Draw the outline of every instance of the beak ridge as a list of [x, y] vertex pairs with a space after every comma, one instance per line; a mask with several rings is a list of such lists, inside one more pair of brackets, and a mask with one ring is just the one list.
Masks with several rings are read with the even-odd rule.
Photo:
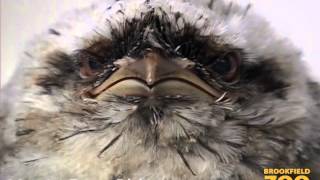
[[[133, 80], [141, 83], [140, 88], [144, 83], [145, 88], [143, 88], [141, 95], [147, 91], [150, 92], [157, 86], [161, 84], [166, 84], [166, 92], [171, 93], [170, 90], [172, 88], [176, 89], [174, 93], [179, 93], [180, 89], [176, 85], [181, 83], [199, 90], [205, 93], [210, 96], [215, 98], [220, 97], [222, 93], [217, 90], [213, 88], [188, 69], [181, 63], [177, 64], [172, 60], [164, 58], [155, 52], [148, 52], [143, 59], [135, 60], [128, 63], [124, 63], [119, 65], [119, 69], [112, 74], [108, 79], [99, 86], [90, 91], [90, 95], [97, 96], [117, 84], [123, 84], [123, 88], [119, 88], [129, 94], [130, 94], [130, 89], [136, 89], [136, 87], [126, 87], [125, 83], [119, 83], [127, 80]], [[168, 81], [174, 82], [168, 86]], [[187, 92], [192, 94], [194, 92]], [[184, 90], [180, 87], [181, 91]], [[125, 88], [128, 90], [123, 90]], [[138, 90], [133, 90], [136, 92]]]

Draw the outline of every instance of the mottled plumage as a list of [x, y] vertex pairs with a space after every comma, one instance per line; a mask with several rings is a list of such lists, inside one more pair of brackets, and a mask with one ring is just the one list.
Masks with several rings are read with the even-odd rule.
[[[288, 40], [273, 32], [266, 21], [247, 8], [223, 1], [143, 0], [101, 0], [90, 7], [72, 12], [33, 41], [22, 60], [23, 68], [17, 75], [21, 81], [14, 80], [1, 94], [0, 145], [1, 156], [0, 179], [137, 179], [234, 179], [253, 180], [262, 178], [263, 168], [284, 167], [311, 168], [313, 177], [320, 177], [320, 150], [319, 85], [310, 80], [307, 74], [299, 52]], [[100, 93], [104, 82], [108, 81], [123, 69], [133, 71], [145, 66], [145, 62], [157, 62], [168, 61], [169, 65], [161, 70], [168, 71], [172, 68], [182, 68], [181, 73], [195, 74], [196, 80], [186, 78], [178, 81], [159, 82], [149, 85], [147, 80], [126, 80], [127, 84], [115, 81], [109, 90], [115, 93]], [[236, 63], [238, 76], [219, 77], [231, 64], [211, 64], [231, 52], [230, 58], [239, 59]], [[125, 96], [118, 95], [128, 90], [120, 87], [140, 87], [142, 82], [151, 89], [160, 88], [154, 96], [135, 95]], [[208, 91], [213, 87], [219, 95], [214, 99], [210, 99]], [[207, 85], [190, 85], [193, 81], [201, 82]]]

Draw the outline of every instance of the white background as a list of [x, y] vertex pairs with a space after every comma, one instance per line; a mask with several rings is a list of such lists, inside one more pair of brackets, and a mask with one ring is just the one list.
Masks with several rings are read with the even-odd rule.
[[[64, 12], [72, 9], [76, 7], [83, 7], [89, 5], [92, 0], [1, 0], [1, 86], [7, 82], [11, 75], [18, 59], [25, 46], [27, 41], [31, 39], [33, 35], [42, 32], [49, 25], [55, 22], [58, 17]], [[320, 80], [320, 71], [317, 69], [320, 64], [320, 36], [320, 1], [314, 0], [239, 0], [235, 0], [243, 4], [252, 3], [254, 10], [258, 13], [267, 18], [273, 27], [281, 34], [291, 39], [304, 53], [303, 60], [306, 61], [309, 68], [310, 74], [318, 80]]]

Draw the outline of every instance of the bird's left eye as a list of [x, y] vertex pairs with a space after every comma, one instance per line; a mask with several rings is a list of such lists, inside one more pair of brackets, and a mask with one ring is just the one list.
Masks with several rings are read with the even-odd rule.
[[239, 53], [235, 52], [231, 52], [227, 53], [214, 59], [211, 63], [207, 65], [207, 69], [215, 74], [219, 75], [221, 78], [222, 79], [227, 82], [233, 82], [237, 79], [239, 70], [240, 61], [240, 57]]

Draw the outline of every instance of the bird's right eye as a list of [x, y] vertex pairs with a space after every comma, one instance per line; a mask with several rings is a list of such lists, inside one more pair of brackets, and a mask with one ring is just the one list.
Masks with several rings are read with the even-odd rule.
[[99, 62], [99, 61], [98, 57], [95, 56], [85, 52], [80, 52], [82, 53], [77, 54], [77, 59], [80, 69], [80, 76], [83, 78], [88, 78], [96, 76], [98, 74], [103, 71], [103, 64]]

